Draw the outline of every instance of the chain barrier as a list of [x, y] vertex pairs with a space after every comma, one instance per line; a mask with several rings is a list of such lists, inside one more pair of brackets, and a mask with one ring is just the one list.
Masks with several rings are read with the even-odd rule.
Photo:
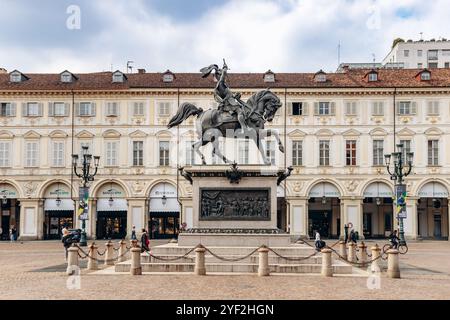
[[113, 247], [114, 252], [115, 251], [119, 251], [121, 249], [119, 248], [115, 248]]
[[382, 258], [380, 254], [377, 258], [369, 260], [365, 262], [357, 262], [349, 261], [344, 257], [341, 255], [335, 250], [330, 247], [326, 247], [331, 250], [332, 250], [332, 252], [336, 254], [341, 260], [343, 260], [348, 263], [353, 265], [358, 266], [364, 267], [381, 258]]
[[104, 253], [100, 253], [100, 252], [101, 251], [97, 250], [97, 254], [100, 256], [106, 255], [105, 254], [107, 250], [106, 248], [103, 252]]
[[267, 247], [268, 250], [272, 252], [277, 256], [283, 259], [290, 261], [300, 261], [308, 259], [316, 255], [321, 252], [317, 251], [314, 252], [310, 255], [305, 257], [301, 257], [295, 258], [297, 257], [291, 257], [283, 256], [272, 249], [273, 248]]
[[[221, 257], [211, 251], [207, 248], [205, 246], [205, 250], [211, 254], [214, 257], [218, 259], [223, 261], [234, 262], [240, 261], [250, 257], [251, 256], [261, 248], [262, 246], [254, 250], [250, 253], [245, 256], [237, 258], [227, 258]], [[270, 250], [269, 247], [268, 249]]]
[[145, 251], [149, 256], [154, 258], [158, 260], [165, 261], [175, 261], [181, 259], [187, 258], [187, 256], [191, 253], [197, 248], [200, 246], [198, 244], [197, 246], [191, 249], [183, 255], [181, 256], [174, 257], [168, 258], [164, 258], [160, 256], [156, 256], [151, 253], [151, 251], [145, 250]]
[[[84, 254], [84, 257], [81, 256], [79, 252], [78, 253], [78, 254], [81, 259], [90, 258], [98, 262], [99, 263], [112, 262], [116, 261], [120, 258], [126, 255], [129, 251], [130, 250], [126, 250], [123, 254], [111, 259], [104, 259], [92, 258], [89, 254], [89, 252], [87, 253], [80, 247], [78, 245], [74, 245]], [[106, 249], [105, 252], [103, 254], [106, 252]], [[97, 251], [98, 253], [98, 250]]]

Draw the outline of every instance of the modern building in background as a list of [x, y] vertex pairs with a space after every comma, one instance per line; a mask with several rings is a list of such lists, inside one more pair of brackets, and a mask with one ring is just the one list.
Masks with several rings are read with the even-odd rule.
[[[130, 237], [132, 227], [149, 229], [152, 238], [176, 238], [181, 226], [191, 227], [193, 219], [192, 188], [185, 179], [177, 175], [177, 166], [201, 164], [200, 159], [191, 148], [196, 138], [193, 118], [178, 128], [166, 129], [167, 122], [182, 102], [191, 102], [204, 109], [215, 105], [211, 90], [215, 84], [212, 78], [204, 79], [198, 73], [148, 73], [142, 70], [137, 73], [108, 72], [77, 74], [66, 71], [59, 74], [29, 74], [16, 70], [0, 72], [0, 193], [2, 238], [7, 239], [10, 226], [18, 227], [20, 239], [59, 239], [61, 226], [80, 227], [80, 222], [75, 212], [80, 181], [72, 175], [71, 155], [80, 153], [83, 146], [88, 146], [90, 154], [101, 156], [99, 171], [90, 187], [89, 218], [87, 232], [91, 239]], [[344, 224], [351, 222], [362, 238], [384, 237], [397, 227], [392, 200], [394, 187], [384, 165], [384, 154], [394, 152], [394, 143], [402, 143], [406, 152], [415, 152], [413, 172], [406, 180], [408, 194], [405, 233], [408, 238], [448, 239], [449, 227], [450, 153], [446, 151], [450, 146], [450, 69], [385, 69], [374, 70], [368, 69], [347, 69], [340, 73], [276, 73], [230, 74], [229, 82], [234, 91], [241, 92], [244, 101], [257, 91], [270, 87], [284, 103], [270, 127], [278, 130], [286, 147], [285, 155], [279, 152], [274, 141], [268, 139], [265, 149], [273, 165], [282, 168], [292, 165], [294, 169], [291, 176], [278, 188], [278, 227], [297, 237], [311, 237], [314, 230], [319, 230], [323, 237], [336, 238], [343, 235]], [[262, 163], [253, 141], [220, 140], [220, 147], [227, 156], [241, 165]], [[208, 163], [223, 165], [219, 159], [207, 158]]]
[[450, 40], [443, 39], [441, 40], [433, 40], [422, 40], [416, 41], [410, 40], [406, 41], [400, 41], [396, 43], [386, 57], [383, 59], [382, 64], [384, 66], [391, 64], [402, 64], [404, 68], [408, 69], [425, 68], [431, 69], [434, 68], [450, 68]]

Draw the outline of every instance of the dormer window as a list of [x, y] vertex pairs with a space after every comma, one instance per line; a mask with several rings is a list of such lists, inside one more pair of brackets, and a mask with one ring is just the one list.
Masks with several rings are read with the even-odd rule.
[[163, 75], [163, 82], [173, 82], [174, 80], [174, 74], [169, 70], [167, 70]]
[[323, 70], [319, 70], [316, 74], [315, 72], [314, 79], [314, 81], [317, 82], [326, 82], [327, 80], [326, 74]]
[[426, 72], [422, 72], [420, 76], [422, 81], [427, 81], [431, 79], [431, 73], [427, 71]]
[[126, 77], [122, 72], [117, 70], [112, 75], [112, 82], [115, 83], [123, 83], [125, 81]]
[[76, 77], [70, 72], [66, 70], [60, 74], [60, 78], [62, 83], [72, 83], [75, 78], [76, 80]]
[[378, 72], [374, 70], [371, 70], [367, 75], [368, 82], [374, 82], [378, 81]]
[[10, 73], [10, 82], [17, 83], [21, 82], [28, 79], [25, 75], [24, 75], [19, 71], [15, 70]]
[[275, 74], [270, 70], [268, 70], [264, 75], [264, 82], [275, 82]]

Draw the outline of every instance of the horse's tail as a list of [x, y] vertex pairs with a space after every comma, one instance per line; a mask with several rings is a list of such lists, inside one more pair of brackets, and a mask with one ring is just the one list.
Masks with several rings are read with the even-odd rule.
[[172, 117], [167, 126], [169, 129], [180, 124], [188, 118], [193, 115], [197, 115], [197, 116], [203, 113], [203, 109], [199, 108], [194, 105], [186, 102], [181, 104], [175, 116]]

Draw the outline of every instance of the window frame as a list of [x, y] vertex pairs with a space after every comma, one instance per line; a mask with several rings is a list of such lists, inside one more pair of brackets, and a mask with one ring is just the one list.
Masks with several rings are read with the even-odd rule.
[[292, 143], [292, 165], [295, 166], [303, 166], [303, 140], [293, 140]]
[[430, 166], [439, 166], [439, 139], [431, 138], [427, 140], [427, 165]]
[[0, 140], [0, 168], [6, 168], [11, 167], [11, 163], [12, 145], [12, 141], [6, 140]]
[[[382, 139], [373, 139], [372, 142], [372, 165], [375, 166], [384, 166], [384, 140]], [[379, 146], [381, 143], [381, 147]]]
[[[170, 166], [170, 141], [166, 140], [160, 140], [158, 144], [158, 148], [159, 152], [158, 151], [159, 159], [159, 166], [164, 167]], [[161, 148], [164, 146], [166, 146], [165, 148]]]
[[357, 140], [351, 139], [353, 140], [345, 140], [346, 148], [345, 147], [346, 157], [346, 166], [357, 166]]
[[[54, 140], [52, 141], [51, 152], [52, 157], [51, 164], [52, 162], [52, 167], [65, 167], [65, 142], [61, 140]], [[55, 145], [62, 146], [61, 150], [55, 150], [59, 148], [59, 147], [55, 149]], [[55, 156], [56, 153], [56, 158]]]
[[[40, 144], [38, 140], [32, 140], [30, 141], [26, 141], [25, 144], [25, 156], [24, 158], [25, 162], [24, 167], [29, 168], [38, 167], [39, 165], [39, 159], [40, 155], [39, 144]], [[34, 150], [30, 150], [28, 146], [33, 146], [32, 145], [36, 146]], [[34, 156], [32, 156], [33, 151], [34, 152], [35, 152]]]
[[330, 152], [331, 148], [330, 147], [330, 142], [331, 142], [328, 138], [327, 140], [323, 139], [325, 140], [319, 140], [319, 166], [330, 166]]
[[[132, 165], [136, 167], [137, 166], [144, 166], [144, 141], [142, 140], [133, 140], [132, 143]], [[140, 146], [140, 148], [136, 148], [136, 146]]]
[[[120, 141], [118, 140], [105, 140], [105, 167], [118, 167], [119, 165], [119, 159]], [[116, 146], [113, 149], [112, 146]]]

